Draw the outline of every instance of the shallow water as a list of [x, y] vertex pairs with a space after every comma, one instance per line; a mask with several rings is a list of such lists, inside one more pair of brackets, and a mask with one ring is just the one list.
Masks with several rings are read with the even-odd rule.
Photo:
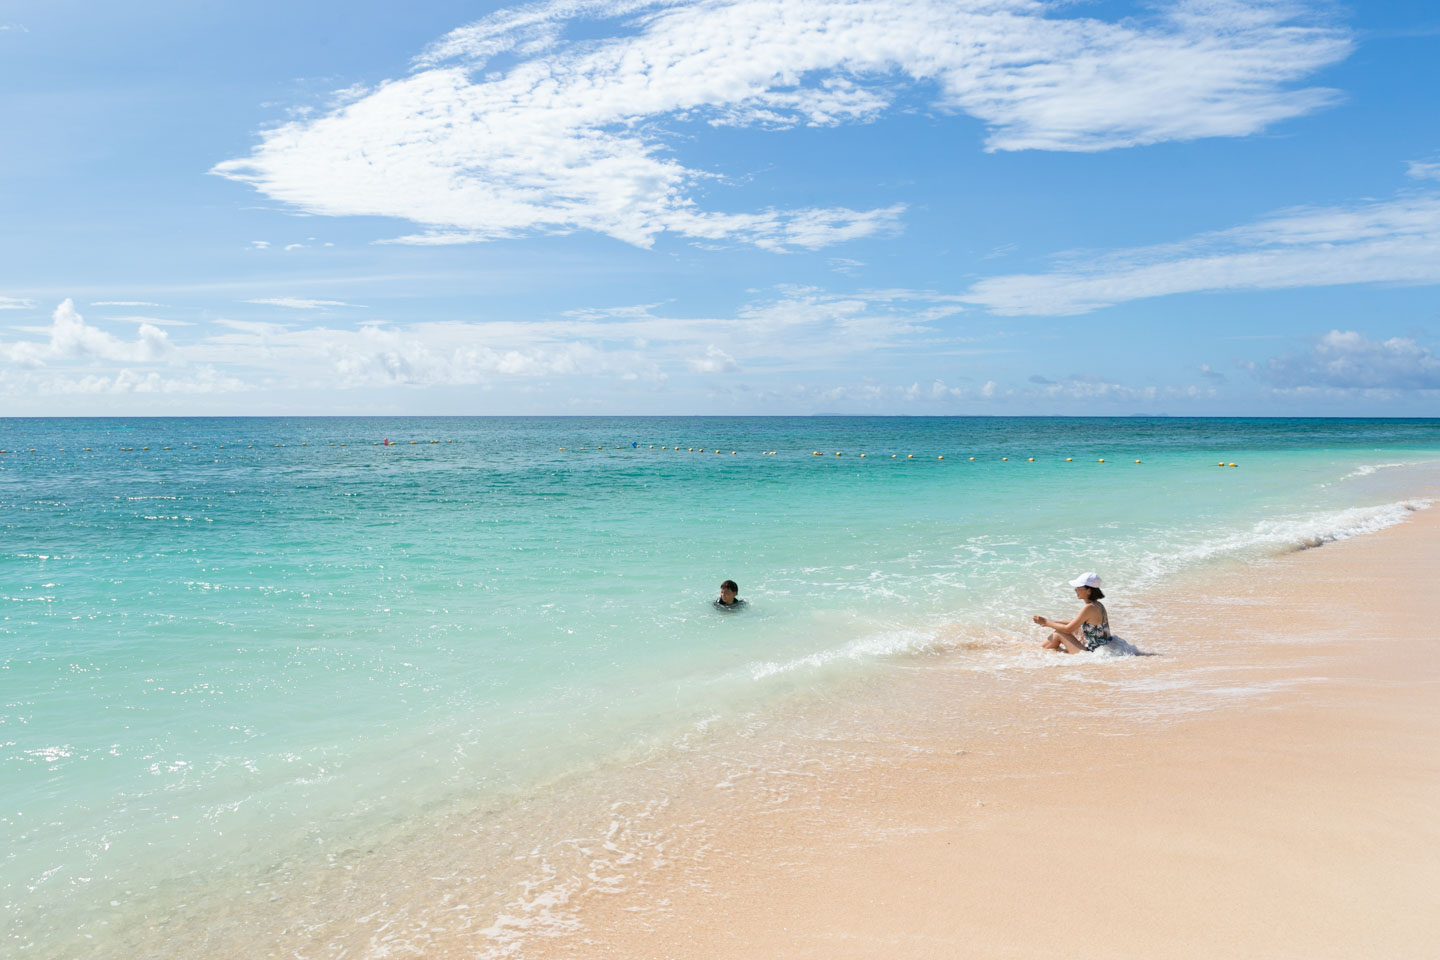
[[[1440, 421], [937, 419], [482, 419], [0, 420], [0, 499], [3, 510], [0, 730], [6, 808], [0, 811], [0, 890], [10, 946], [36, 956], [105, 955], [110, 929], [149, 924], [193, 898], [296, 875], [455, 815], [563, 827], [561, 796], [716, 728], [741, 729], [772, 706], [832, 692], [917, 651], [946, 650], [978, 671], [1016, 664], [1015, 639], [1034, 637], [1023, 614], [1070, 610], [1066, 578], [1096, 568], [1117, 601], [1183, 573], [1380, 528], [1406, 515], [1384, 478], [1440, 459]], [[708, 605], [721, 578], [739, 580], [749, 608], [727, 616]]]

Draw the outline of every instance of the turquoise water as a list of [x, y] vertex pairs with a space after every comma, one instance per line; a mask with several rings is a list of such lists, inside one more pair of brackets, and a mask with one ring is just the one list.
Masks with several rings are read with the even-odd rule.
[[[1036, 640], [1025, 613], [1069, 607], [1065, 578], [1096, 568], [1119, 597], [1193, 568], [1381, 528], [1405, 512], [1366, 481], [1389, 468], [1440, 460], [1440, 421], [800, 418], [0, 420], [0, 601], [0, 773], [0, 890], [10, 947], [56, 956], [102, 912], [154, 908], [154, 891], [189, 877], [220, 884], [381, 824], [416, 821], [461, 797], [491, 804], [541, 795], [553, 779], [661, 749], [687, 731], [853, 675], [888, 659], [959, 647], [957, 639]], [[748, 609], [728, 615], [709, 606], [721, 579], [737, 579]]]

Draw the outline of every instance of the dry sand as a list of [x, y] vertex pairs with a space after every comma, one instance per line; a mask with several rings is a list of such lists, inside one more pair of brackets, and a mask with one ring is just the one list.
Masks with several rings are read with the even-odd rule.
[[938, 716], [952, 673], [916, 670], [916, 703], [937, 718], [863, 746], [880, 762], [852, 764], [842, 776], [784, 797], [716, 795], [688, 815], [711, 824], [705, 857], [663, 865], [619, 891], [585, 899], [574, 935], [522, 945], [522, 956], [605, 958], [860, 958], [1325, 957], [1426, 958], [1440, 956], [1440, 630], [1440, 508], [1389, 530], [1260, 563], [1132, 606], [1130, 624], [1147, 624], [1149, 645], [1166, 651], [1121, 673], [1099, 667], [1029, 672], [1004, 684], [1027, 695], [971, 704], [963, 715]]

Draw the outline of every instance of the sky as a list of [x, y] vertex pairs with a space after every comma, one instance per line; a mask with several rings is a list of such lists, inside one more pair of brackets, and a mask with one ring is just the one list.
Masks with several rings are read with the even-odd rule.
[[0, 0], [0, 416], [710, 414], [1440, 416], [1440, 8], [1429, 0], [1345, 4], [1304, 0], [1163, 0], [1154, 4], [1025, 0], [556, 0], [531, 3], [140, 0], [126, 4]]

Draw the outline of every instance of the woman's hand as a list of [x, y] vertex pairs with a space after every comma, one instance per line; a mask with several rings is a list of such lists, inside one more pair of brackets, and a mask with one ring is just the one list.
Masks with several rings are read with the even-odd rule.
[[1040, 615], [1033, 615], [1032, 620], [1035, 624], [1043, 626], [1046, 625], [1046, 618]]

